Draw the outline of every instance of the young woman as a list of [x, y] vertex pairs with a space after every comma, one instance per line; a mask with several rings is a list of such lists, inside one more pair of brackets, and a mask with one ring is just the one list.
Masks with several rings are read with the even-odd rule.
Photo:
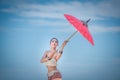
[[43, 56], [41, 60], [41, 63], [45, 63], [48, 70], [48, 75], [47, 73], [48, 77], [48, 80], [62, 80], [62, 77], [60, 72], [58, 71], [57, 66], [57, 62], [60, 58], [63, 52], [63, 50], [68, 41], [67, 40], [63, 42], [60, 48], [59, 49], [59, 50], [56, 49], [58, 45], [58, 39], [56, 38], [52, 38], [50, 41], [50, 50], [46, 51]]

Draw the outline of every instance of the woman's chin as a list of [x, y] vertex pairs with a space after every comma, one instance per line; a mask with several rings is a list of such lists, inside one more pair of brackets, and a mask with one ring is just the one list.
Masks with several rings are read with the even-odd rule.
[[52, 46], [52, 48], [56, 48], [58, 46]]

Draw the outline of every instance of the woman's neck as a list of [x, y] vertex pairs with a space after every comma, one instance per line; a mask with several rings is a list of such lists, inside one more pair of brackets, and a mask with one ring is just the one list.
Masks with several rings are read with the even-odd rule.
[[52, 51], [56, 51], [56, 48], [51, 48], [50, 50]]

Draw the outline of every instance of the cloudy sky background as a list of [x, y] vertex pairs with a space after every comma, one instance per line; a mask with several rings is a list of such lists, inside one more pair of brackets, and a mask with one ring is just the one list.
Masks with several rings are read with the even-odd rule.
[[89, 29], [93, 37], [95, 45], [93, 46], [85, 39], [84, 39], [82, 35], [78, 33], [74, 36], [65, 48], [64, 53], [62, 57], [58, 63], [58, 68], [62, 74], [64, 80], [119, 80], [120, 78], [120, 44], [119, 46], [120, 38], [120, 12], [119, 8], [120, 0], [89, 0], [91, 1], [85, 0], [48, 0], [50, 1], [44, 0], [1, 0], [0, 3], [0, 75], [0, 79], [3, 80], [27, 80], [25, 79], [32, 80], [45, 80], [48, 78], [46, 77], [47, 71], [45, 65], [41, 64], [39, 61], [43, 55], [44, 51], [49, 49], [49, 40], [53, 37], [59, 38], [59, 45], [76, 30], [72, 26], [69, 22], [65, 19], [64, 14], [69, 14], [74, 16], [84, 21], [90, 18], [92, 20], [88, 23]]

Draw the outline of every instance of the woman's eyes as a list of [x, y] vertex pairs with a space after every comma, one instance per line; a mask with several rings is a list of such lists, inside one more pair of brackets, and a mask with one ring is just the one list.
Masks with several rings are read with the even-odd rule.
[[57, 41], [54, 42], [59, 43]]

